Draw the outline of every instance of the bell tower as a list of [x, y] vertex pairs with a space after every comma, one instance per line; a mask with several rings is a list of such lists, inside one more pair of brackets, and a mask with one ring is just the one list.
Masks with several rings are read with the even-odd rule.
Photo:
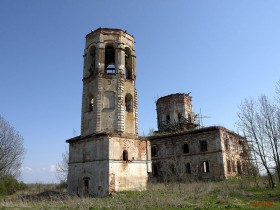
[[124, 133], [138, 135], [138, 115], [137, 94], [135, 86], [136, 72], [134, 42], [134, 37], [130, 35], [125, 31], [117, 29], [100, 28], [86, 35], [86, 44], [84, 52], [83, 81], [81, 136], [97, 133]]
[[138, 109], [137, 94], [135, 86], [136, 74], [136, 60], [134, 46], [134, 37], [126, 32], [120, 29], [99, 28], [86, 35], [86, 44], [84, 52], [83, 81], [82, 109], [81, 118], [81, 135], [65, 141], [69, 144], [68, 185], [68, 192], [72, 194], [77, 194], [85, 196], [106, 196], [115, 191], [130, 190], [142, 190], [146, 189], [148, 177], [148, 172], [151, 172], [150, 142], [144, 138], [138, 138]]

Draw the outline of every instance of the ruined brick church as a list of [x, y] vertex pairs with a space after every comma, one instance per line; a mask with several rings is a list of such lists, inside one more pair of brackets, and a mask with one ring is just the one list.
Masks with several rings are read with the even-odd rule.
[[187, 94], [178, 93], [162, 97], [157, 100], [157, 109], [158, 131], [155, 135], [145, 138], [138, 136], [138, 111], [137, 92], [135, 87], [136, 75], [136, 59], [134, 45], [134, 37], [121, 29], [98, 28], [86, 35], [86, 44], [84, 52], [83, 85], [81, 127], [81, 135], [67, 140], [69, 144], [68, 192], [73, 194], [99, 196], [106, 196], [115, 191], [130, 190], [146, 190], [148, 180], [155, 181], [176, 181], [184, 179], [222, 179], [243, 173], [247, 143], [245, 138], [222, 127], [215, 127], [197, 128], [196, 116], [192, 111], [192, 98]]

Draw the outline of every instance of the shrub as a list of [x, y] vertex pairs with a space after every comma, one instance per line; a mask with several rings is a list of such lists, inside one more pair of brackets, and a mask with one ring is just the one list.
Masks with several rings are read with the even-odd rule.
[[0, 196], [3, 195], [7, 195], [7, 192], [4, 181], [2, 180], [0, 180]]
[[25, 189], [28, 187], [22, 182], [18, 182], [14, 177], [10, 176], [4, 176], [0, 181], [0, 195], [11, 195], [15, 193], [16, 191]]

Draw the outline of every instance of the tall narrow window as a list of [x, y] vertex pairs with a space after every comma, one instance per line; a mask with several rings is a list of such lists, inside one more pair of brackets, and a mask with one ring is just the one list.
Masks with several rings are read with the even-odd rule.
[[237, 170], [238, 174], [242, 174], [241, 164], [240, 161], [237, 161]]
[[90, 75], [88, 76], [92, 76], [95, 70], [95, 52], [96, 48], [94, 46], [90, 48], [89, 51], [89, 61], [88, 61], [90, 65], [89, 66], [89, 71]]
[[91, 111], [93, 111], [94, 103], [94, 98], [91, 98], [90, 103]]
[[236, 172], [236, 167], [234, 159], [232, 162], [232, 168], [233, 172]]
[[201, 172], [204, 173], [208, 173], [209, 171], [209, 162], [207, 161], [203, 161], [201, 164]]
[[227, 160], [227, 170], [229, 174], [231, 171], [231, 165], [230, 160]]
[[186, 142], [183, 146], [183, 153], [189, 153], [189, 146]]
[[89, 184], [90, 178], [88, 177], [83, 177], [84, 185], [84, 196], [88, 196], [89, 194]]
[[123, 161], [128, 161], [128, 154], [127, 150], [124, 150], [123, 153]]
[[130, 49], [126, 47], [125, 50], [125, 79], [132, 79], [132, 62], [131, 51]]
[[127, 95], [126, 93], [125, 100], [125, 108], [127, 112], [133, 112], [133, 99], [132, 95], [128, 93]]
[[191, 174], [191, 167], [190, 163], [187, 163], [186, 166], [186, 172], [187, 174]]
[[191, 114], [188, 114], [188, 123], [191, 123], [192, 121], [192, 119]]
[[86, 101], [87, 105], [85, 106], [87, 106], [86, 110], [88, 111], [86, 112], [92, 112], [94, 108], [94, 99], [93, 95], [89, 94], [87, 98], [87, 103]]
[[93, 111], [94, 105], [94, 98], [92, 97], [90, 98], [89, 99], [89, 106], [88, 104], [89, 108], [88, 110], [89, 112]]
[[243, 142], [239, 140], [238, 143], [238, 145], [240, 153], [242, 153], [244, 150], [244, 146]]
[[105, 73], [110, 74], [114, 74], [116, 73], [115, 62], [115, 51], [114, 47], [110, 46], [107, 46], [105, 49]]
[[158, 166], [157, 165], [153, 165], [153, 172], [152, 170], [153, 177], [157, 177], [158, 175]]
[[151, 155], [152, 157], [156, 157], [157, 155], [157, 148], [155, 146], [151, 148]]
[[204, 152], [208, 150], [207, 147], [207, 142], [205, 139], [204, 141], [200, 141], [200, 151], [203, 152]]
[[166, 115], [166, 123], [169, 124], [170, 122], [170, 115]]
[[230, 150], [229, 139], [228, 138], [224, 140], [225, 150]]

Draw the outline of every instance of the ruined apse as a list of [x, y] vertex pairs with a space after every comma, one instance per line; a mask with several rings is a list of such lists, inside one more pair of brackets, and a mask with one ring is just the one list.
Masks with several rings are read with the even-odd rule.
[[120, 29], [99, 28], [86, 35], [86, 44], [84, 52], [82, 107], [81, 120], [81, 135], [66, 141], [69, 143], [69, 161], [68, 184], [68, 192], [73, 194], [99, 196], [106, 196], [115, 191], [130, 190], [142, 190], [146, 189], [148, 176], [148, 172], [151, 172], [150, 143], [147, 139], [140, 139], [138, 136], [138, 111], [137, 92], [135, 87], [136, 75], [136, 59], [134, 45], [134, 37], [126, 32]]

